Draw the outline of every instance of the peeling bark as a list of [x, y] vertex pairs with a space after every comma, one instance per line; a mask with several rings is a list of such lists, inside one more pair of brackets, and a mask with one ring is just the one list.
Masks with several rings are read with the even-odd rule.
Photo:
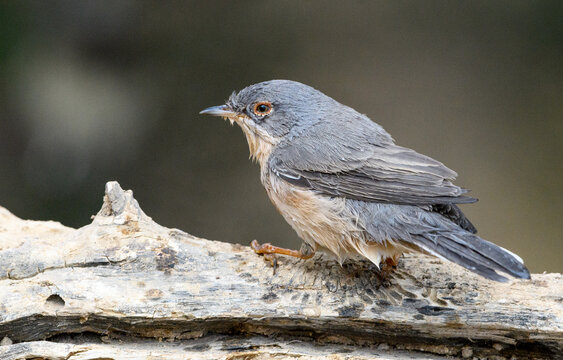
[[322, 358], [335, 353], [335, 358], [438, 359], [445, 355], [461, 357], [534, 358], [561, 358], [563, 343], [563, 278], [561, 274], [532, 274], [532, 281], [514, 280], [508, 283], [495, 283], [479, 277], [455, 265], [422, 255], [404, 255], [394, 273], [383, 281], [374, 266], [367, 262], [346, 263], [342, 266], [322, 255], [303, 261], [280, 257], [276, 273], [246, 246], [201, 239], [176, 229], [168, 229], [157, 224], [141, 210], [131, 191], [123, 191], [115, 181], [106, 185], [103, 207], [90, 224], [79, 229], [68, 228], [58, 223], [22, 220], [0, 207], [0, 340], [0, 358], [91, 359], [148, 358], [153, 355], [163, 359], [266, 358]]

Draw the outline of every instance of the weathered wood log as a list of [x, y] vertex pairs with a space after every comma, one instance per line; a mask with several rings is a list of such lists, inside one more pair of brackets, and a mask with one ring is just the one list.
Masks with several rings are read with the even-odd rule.
[[479, 277], [455, 265], [422, 255], [405, 255], [394, 273], [383, 279], [375, 267], [367, 262], [346, 263], [342, 266], [325, 256], [303, 261], [280, 257], [276, 271], [246, 246], [201, 239], [176, 229], [168, 229], [157, 224], [141, 210], [131, 191], [123, 191], [115, 181], [107, 185], [103, 206], [91, 224], [76, 230], [57, 223], [21, 220], [0, 207], [0, 340], [0, 359], [38, 358], [53, 359], [131, 359], [155, 357], [161, 359], [222, 358], [239, 359], [284, 357], [305, 359], [322, 358], [334, 353], [335, 358], [438, 359], [445, 355], [461, 357], [532, 358], [561, 358], [563, 343], [563, 278], [561, 274], [533, 274], [531, 281], [514, 280], [508, 283], [497, 283]]

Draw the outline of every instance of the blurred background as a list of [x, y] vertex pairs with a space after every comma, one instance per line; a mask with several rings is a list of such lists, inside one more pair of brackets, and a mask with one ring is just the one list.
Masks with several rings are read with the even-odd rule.
[[0, 204], [21, 218], [43, 220], [54, 219], [74, 228], [86, 225], [101, 206], [105, 181], [118, 180], [124, 189], [132, 189], [145, 212], [160, 224], [181, 229], [199, 237], [248, 244], [252, 239], [296, 248], [301, 244], [294, 232], [275, 211], [260, 183], [258, 166], [249, 161], [246, 140], [239, 129], [218, 118], [199, 116], [198, 111], [209, 106], [222, 104], [231, 93], [253, 83], [273, 79], [293, 79], [308, 84], [371, 117], [393, 135], [398, 143], [440, 160], [459, 173], [457, 184], [469, 188], [480, 202], [462, 207], [484, 237], [521, 255], [533, 272], [563, 271], [563, 198], [561, 190], [563, 171], [563, 1], [483, 1], [461, 2], [436, 1], [304, 2], [257, 1], [235, 2], [211, 1], [68, 1], [4, 1], [0, 3]]

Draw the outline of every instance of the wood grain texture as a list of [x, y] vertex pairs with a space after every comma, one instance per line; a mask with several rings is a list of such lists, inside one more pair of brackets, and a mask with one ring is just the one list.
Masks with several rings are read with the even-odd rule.
[[407, 255], [402, 258], [396, 271], [383, 281], [372, 264], [365, 262], [346, 263], [342, 267], [325, 255], [304, 261], [280, 257], [276, 272], [246, 246], [201, 239], [176, 229], [169, 229], [157, 224], [141, 210], [131, 191], [123, 191], [115, 181], [106, 185], [103, 207], [90, 224], [79, 229], [68, 228], [58, 223], [22, 220], [0, 207], [0, 339], [4, 338], [0, 351], [0, 360], [36, 357], [50, 359], [98, 359], [149, 358], [158, 352], [159, 359], [223, 358], [325, 358], [332, 353], [336, 358], [437, 359], [445, 355], [460, 357], [533, 358], [563, 358], [563, 278], [561, 274], [533, 274], [531, 281], [514, 280], [508, 283], [490, 282], [455, 265], [422, 255]]

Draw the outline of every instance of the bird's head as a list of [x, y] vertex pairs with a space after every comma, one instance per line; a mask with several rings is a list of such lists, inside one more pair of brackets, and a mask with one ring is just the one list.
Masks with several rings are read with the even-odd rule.
[[233, 123], [237, 123], [242, 129], [248, 140], [251, 156], [261, 163], [268, 157], [272, 149], [291, 133], [308, 127], [323, 118], [323, 109], [327, 109], [336, 102], [329, 97], [309, 86], [294, 81], [284, 80], [273, 80], [252, 85], [238, 92], [233, 93], [225, 104], [208, 108], [199, 113], [218, 116], [228, 119]]

